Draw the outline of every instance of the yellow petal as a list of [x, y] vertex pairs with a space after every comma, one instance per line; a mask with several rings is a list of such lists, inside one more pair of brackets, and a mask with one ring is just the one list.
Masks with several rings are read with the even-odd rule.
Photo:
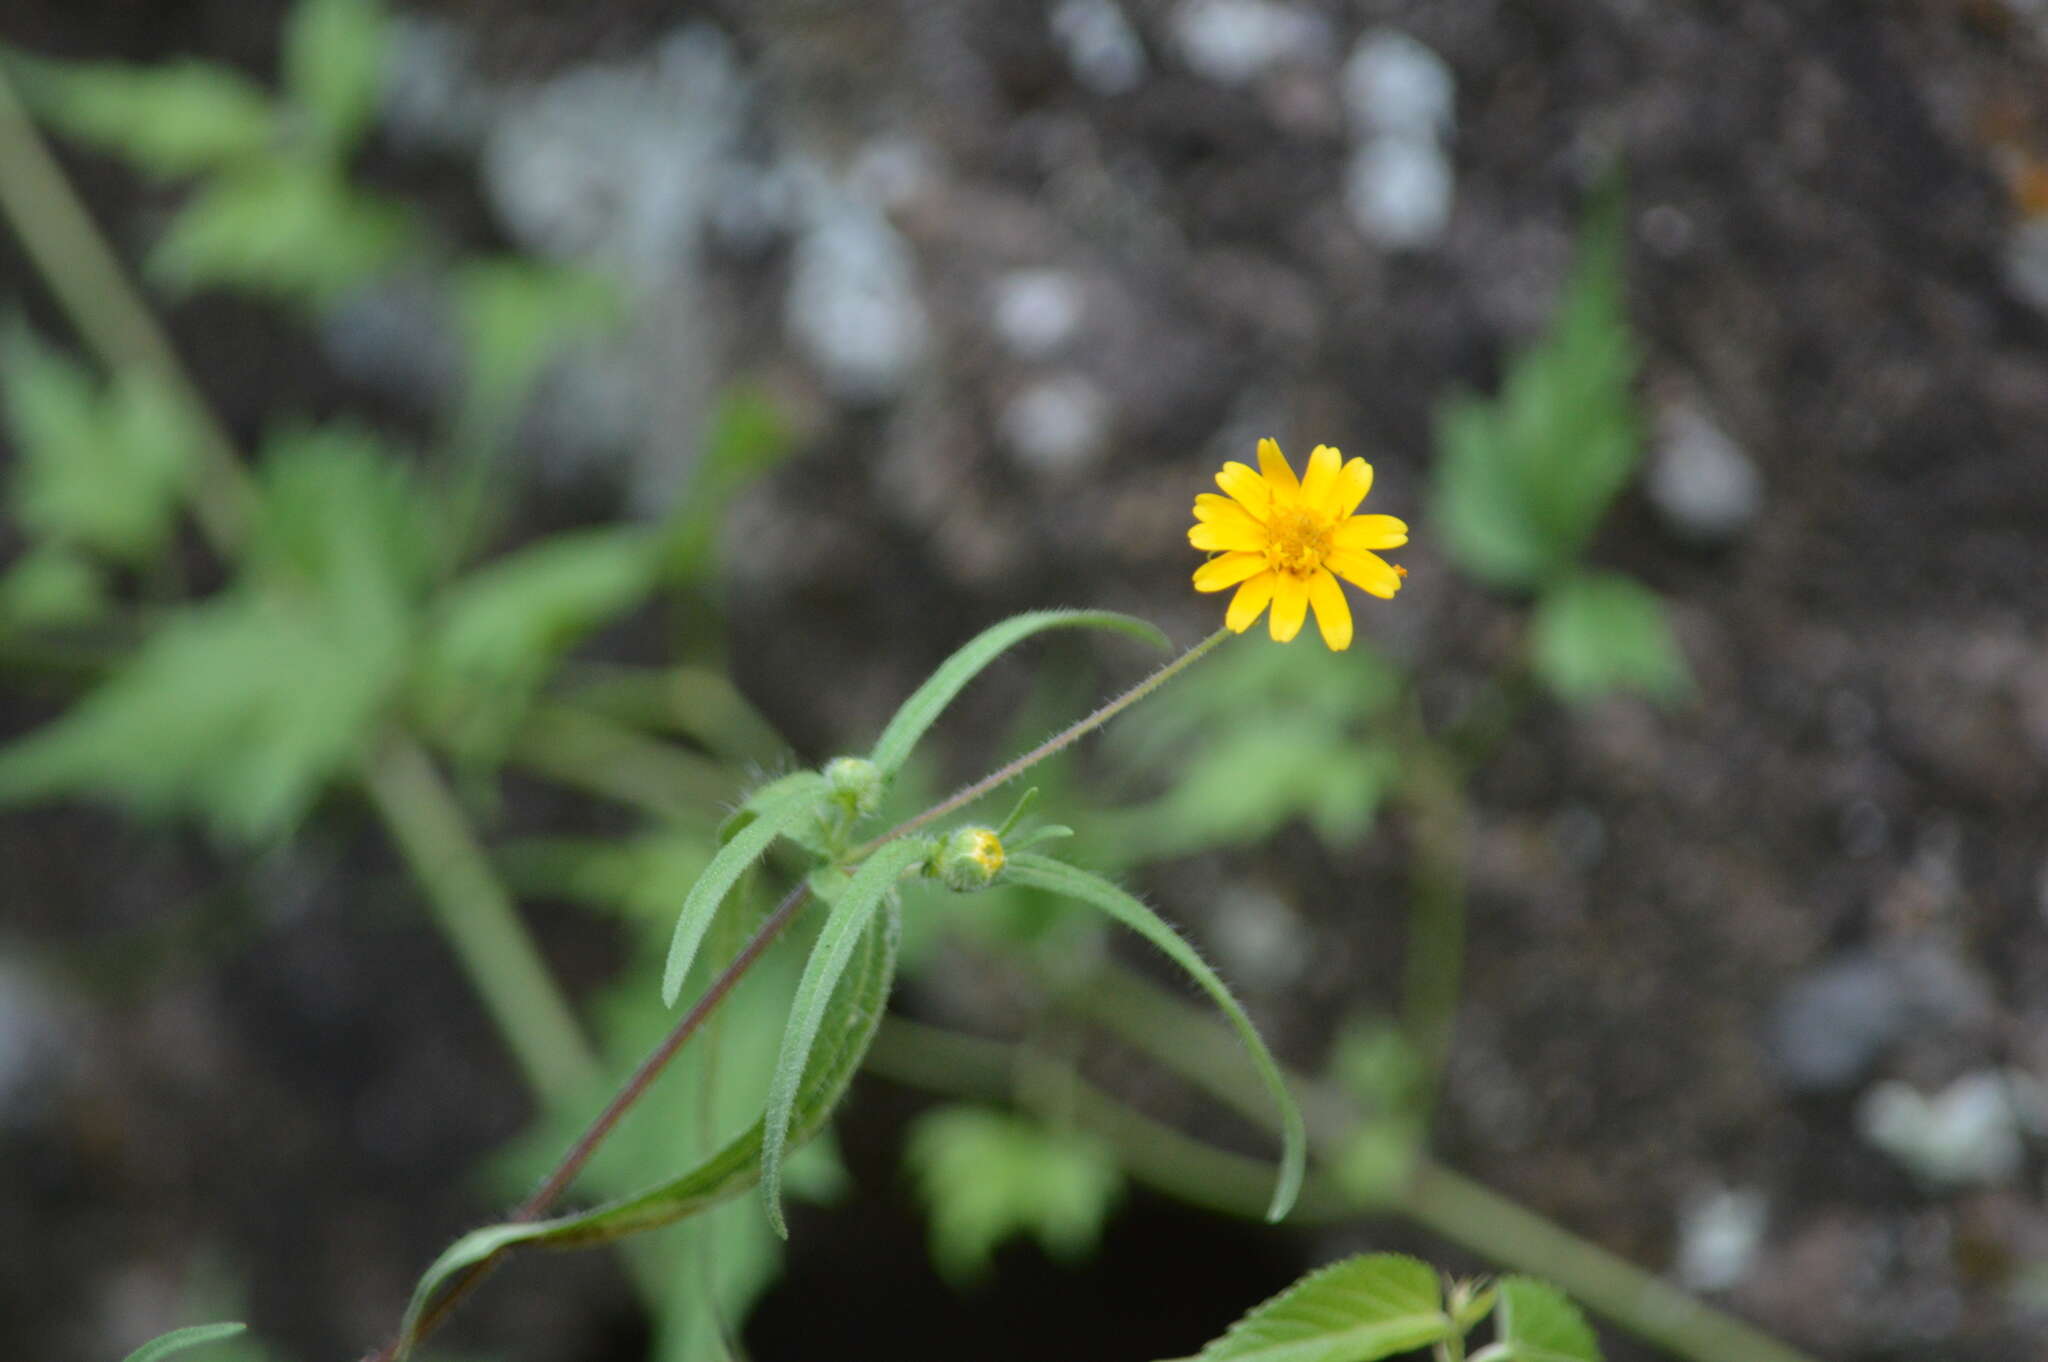
[[1266, 608], [1273, 595], [1278, 575], [1271, 572], [1265, 572], [1251, 578], [1240, 585], [1228, 608], [1225, 623], [1228, 628], [1237, 633], [1244, 633]]
[[1266, 483], [1257, 472], [1241, 462], [1231, 461], [1226, 463], [1216, 476], [1217, 485], [1251, 515], [1262, 518], [1270, 505], [1271, 493]]
[[1350, 549], [1334, 549], [1324, 560], [1324, 565], [1334, 573], [1372, 595], [1388, 599], [1392, 598], [1401, 586], [1401, 575], [1375, 553]]
[[1263, 552], [1269, 536], [1264, 527], [1250, 521], [1248, 516], [1240, 516], [1244, 523], [1233, 521], [1220, 521], [1195, 524], [1188, 533], [1189, 541], [1195, 548], [1210, 551], [1240, 551]]
[[1343, 651], [1350, 645], [1353, 635], [1352, 615], [1342, 588], [1328, 571], [1319, 570], [1307, 581], [1307, 595], [1324, 642], [1333, 651]]
[[1318, 445], [1311, 454], [1301, 481], [1302, 504], [1311, 511], [1322, 511], [1330, 499], [1330, 494], [1338, 478], [1342, 460], [1339, 451], [1327, 445]]
[[1305, 619], [1308, 602], [1308, 586], [1302, 579], [1289, 574], [1275, 573], [1276, 582], [1269, 625], [1272, 638], [1281, 643], [1290, 641], [1297, 635]]
[[1292, 499], [1298, 496], [1300, 485], [1291, 467], [1276, 442], [1270, 438], [1263, 438], [1258, 443], [1258, 458], [1262, 475], [1274, 495]]
[[1374, 478], [1372, 466], [1361, 458], [1354, 458], [1344, 465], [1330, 490], [1327, 501], [1323, 503], [1323, 510], [1334, 518], [1341, 519], [1352, 515], [1371, 489]]
[[1408, 542], [1408, 528], [1405, 522], [1394, 516], [1375, 514], [1350, 518], [1337, 527], [1332, 537], [1333, 547], [1356, 550], [1374, 550], [1398, 547]]
[[1266, 569], [1266, 559], [1262, 553], [1235, 552], [1206, 561], [1193, 575], [1194, 589], [1204, 592], [1221, 591]]
[[1222, 526], [1243, 528], [1255, 532], [1263, 531], [1263, 522], [1237, 502], [1226, 497], [1210, 493], [1197, 495], [1194, 511], [1197, 521]]

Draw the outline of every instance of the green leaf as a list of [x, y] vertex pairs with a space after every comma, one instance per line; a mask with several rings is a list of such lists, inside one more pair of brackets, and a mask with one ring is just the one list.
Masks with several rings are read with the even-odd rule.
[[111, 796], [146, 811], [199, 813], [230, 841], [262, 841], [291, 824], [329, 781], [351, 770], [394, 698], [406, 671], [418, 600], [429, 559], [431, 522], [402, 466], [366, 437], [328, 430], [274, 440], [261, 472], [262, 507], [241, 580], [218, 597], [172, 612], [120, 669], [58, 719], [0, 753], [0, 801], [13, 802], [73, 793]]
[[282, 56], [283, 78], [287, 92], [315, 126], [330, 153], [340, 155], [351, 149], [370, 123], [380, 94], [386, 45], [386, 23], [381, 4], [371, 0], [298, 0], [286, 25]]
[[436, 604], [419, 681], [434, 729], [474, 756], [500, 756], [530, 703], [562, 657], [594, 629], [629, 609], [647, 594], [658, 566], [658, 544], [650, 532], [636, 526], [561, 533], [500, 559], [460, 579]]
[[101, 617], [109, 606], [104, 582], [89, 560], [62, 548], [41, 548], [25, 555], [0, 576], [0, 630], [13, 627], [50, 628], [81, 624]]
[[1491, 401], [1455, 397], [1439, 411], [1431, 509], [1440, 537], [1458, 565], [1491, 586], [1528, 590], [1572, 566], [1640, 457], [1639, 421], [1632, 390], [1635, 362], [1623, 295], [1621, 199], [1610, 192], [1590, 214], [1560, 314], [1544, 338], [1511, 361], [1499, 396]]
[[166, 1333], [144, 1344], [129, 1354], [124, 1362], [154, 1362], [190, 1348], [236, 1336], [246, 1331], [247, 1325], [240, 1323], [221, 1323], [186, 1327]]
[[1314, 1272], [1252, 1310], [1198, 1355], [1199, 1362], [1370, 1362], [1434, 1343], [1451, 1335], [1453, 1324], [1443, 1308], [1439, 1276], [1429, 1265], [1401, 1254], [1358, 1255]]
[[870, 758], [887, 774], [895, 773], [930, 726], [966, 685], [1004, 651], [1037, 632], [1060, 627], [1089, 627], [1117, 631], [1168, 648], [1169, 642], [1157, 628], [1136, 617], [1108, 611], [1052, 610], [1023, 614], [993, 625], [954, 653], [907, 699], [881, 734]]
[[776, 782], [774, 792], [758, 794], [747, 806], [755, 817], [726, 841], [687, 895], [678, 918], [664, 971], [662, 995], [665, 1005], [673, 1006], [704, 936], [723, 901], [743, 872], [765, 853], [778, 837], [812, 814], [828, 788], [823, 777], [814, 772], [800, 772]]
[[1187, 942], [1156, 913], [1131, 894], [1099, 876], [1032, 852], [1010, 856], [1003, 878], [1073, 898], [1105, 912], [1149, 940], [1193, 978], [1227, 1016], [1249, 1052], [1261, 1078], [1278, 1107], [1283, 1123], [1283, 1158], [1268, 1218], [1276, 1222], [1285, 1216], [1298, 1195], [1305, 1169], [1306, 1139], [1303, 1118], [1270, 1051], [1228, 988]]
[[[464, 1235], [432, 1264], [417, 1284], [401, 1334], [399, 1358], [406, 1357], [422, 1314], [447, 1282], [469, 1267], [516, 1247], [527, 1245], [567, 1248], [595, 1245], [666, 1225], [709, 1209], [745, 1191], [760, 1179], [764, 1121], [760, 1121], [684, 1174], [582, 1214], [535, 1222], [499, 1224]], [[800, 1088], [787, 1144], [793, 1150], [822, 1131], [854, 1076], [880, 1022], [893, 980], [899, 921], [890, 912], [868, 927], [854, 960], [836, 988]]]
[[996, 1247], [1009, 1238], [1028, 1233], [1053, 1257], [1073, 1261], [1095, 1249], [1108, 1213], [1123, 1186], [1114, 1152], [1101, 1141], [1074, 1131], [1057, 1130], [1002, 1112], [971, 1106], [946, 1106], [918, 1118], [904, 1149], [931, 1224], [931, 1252], [934, 1264], [955, 1285], [965, 1285], [985, 1275]]
[[20, 326], [0, 337], [0, 386], [4, 386], [9, 426], [21, 455], [14, 474], [13, 501], [22, 525], [34, 536], [127, 563], [146, 562], [160, 553], [171, 535], [194, 458], [197, 435], [185, 409], [160, 384], [138, 372], [123, 373], [101, 389], [82, 367]]
[[565, 266], [544, 264], [516, 257], [472, 261], [461, 266], [453, 276], [454, 299], [469, 365], [470, 401], [491, 413], [502, 413], [526, 393], [542, 365], [570, 339], [591, 334], [619, 317], [620, 300], [611, 285], [599, 276]]
[[353, 189], [333, 168], [310, 164], [276, 162], [239, 168], [216, 177], [178, 213], [148, 258], [150, 277], [179, 293], [217, 287], [318, 307], [386, 272], [409, 243], [409, 226], [402, 209]]
[[669, 573], [678, 583], [705, 579], [716, 569], [718, 538], [732, 500], [742, 489], [786, 456], [794, 445], [788, 422], [779, 406], [765, 392], [740, 384], [719, 395], [704, 441], [704, 451], [692, 474], [687, 493], [678, 503], [669, 526]]
[[190, 61], [142, 67], [107, 63], [83, 64], [37, 63], [25, 70], [24, 95], [37, 113], [61, 133], [122, 157], [146, 173], [163, 178], [183, 177], [262, 157], [273, 143], [277, 124], [270, 100], [260, 88], [230, 68]]
[[1558, 1290], [1543, 1282], [1520, 1276], [1510, 1276], [1498, 1282], [1496, 1324], [1498, 1340], [1511, 1362], [1601, 1362], [1601, 1353], [1594, 1333], [1576, 1306]]
[[1689, 670], [1671, 629], [1661, 599], [1634, 580], [1616, 573], [1574, 575], [1545, 591], [1530, 624], [1531, 661], [1539, 677], [1559, 696], [1574, 703], [1594, 700], [1612, 692], [1631, 692], [1664, 702], [1680, 699], [1692, 690]]
[[794, 1116], [797, 1097], [826, 1009], [857, 945], [879, 909], [894, 893], [903, 873], [927, 857], [923, 843], [906, 838], [877, 848], [857, 869], [834, 903], [810, 956], [791, 1005], [765, 1108], [765, 1142], [762, 1158], [762, 1186], [769, 1222], [781, 1238], [789, 1237], [781, 1203], [781, 1175], [786, 1136]]

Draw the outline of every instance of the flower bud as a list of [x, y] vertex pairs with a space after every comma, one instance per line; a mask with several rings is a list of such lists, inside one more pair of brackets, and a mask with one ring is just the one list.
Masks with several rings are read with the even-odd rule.
[[992, 829], [984, 826], [967, 826], [955, 830], [943, 840], [933, 860], [934, 873], [950, 888], [959, 892], [970, 892], [987, 887], [1002, 869], [1006, 858], [1002, 841]]
[[823, 769], [832, 800], [857, 817], [865, 817], [873, 814], [880, 805], [884, 780], [882, 772], [874, 763], [864, 758], [842, 755], [829, 761]]

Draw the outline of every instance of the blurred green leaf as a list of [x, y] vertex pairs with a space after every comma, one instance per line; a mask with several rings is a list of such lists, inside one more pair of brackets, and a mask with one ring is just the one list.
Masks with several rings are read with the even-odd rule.
[[141, 373], [125, 373], [101, 389], [83, 367], [18, 326], [0, 336], [0, 385], [4, 385], [9, 427], [21, 455], [13, 479], [13, 504], [24, 528], [33, 536], [129, 563], [147, 561], [159, 553], [170, 535], [193, 460], [196, 436], [185, 410], [160, 385]]
[[42, 61], [24, 64], [23, 92], [35, 112], [61, 133], [124, 158], [146, 173], [163, 178], [184, 177], [258, 158], [273, 146], [277, 123], [269, 98], [261, 89], [232, 69], [196, 62], [177, 62], [154, 66], [128, 66], [110, 63], [75, 64]]
[[1540, 599], [1530, 626], [1531, 661], [1538, 676], [1559, 696], [1571, 702], [1586, 702], [1614, 692], [1629, 692], [1664, 701], [1679, 699], [1691, 691], [1691, 675], [1670, 627], [1662, 601], [1648, 589], [1620, 574], [1581, 574], [1550, 587]]
[[1053, 1257], [1073, 1261], [1093, 1252], [1123, 1182], [1115, 1155], [1100, 1141], [1078, 1132], [1056, 1130], [995, 1110], [957, 1104], [936, 1109], [920, 1117], [909, 1133], [904, 1156], [930, 1222], [930, 1246], [934, 1267], [957, 1287], [985, 1277], [995, 1249], [1008, 1239], [1029, 1234]]
[[403, 210], [353, 189], [334, 169], [322, 165], [275, 162], [242, 167], [216, 176], [181, 209], [151, 253], [147, 266], [153, 279], [181, 293], [217, 286], [311, 306], [321, 305], [387, 271], [410, 241], [409, 227]]
[[155, 1362], [191, 1348], [233, 1337], [244, 1332], [247, 1326], [241, 1323], [223, 1323], [182, 1328], [159, 1336], [130, 1353], [124, 1362]]
[[402, 468], [365, 436], [307, 431], [273, 442], [262, 470], [262, 510], [243, 578], [220, 596], [171, 614], [116, 673], [55, 721], [0, 753], [0, 802], [89, 793], [114, 798], [146, 811], [199, 814], [230, 839], [260, 841], [297, 819], [325, 784], [353, 766], [404, 676], [431, 525]]
[[1426, 1135], [1422, 1106], [1427, 1076], [1411, 1042], [1399, 1028], [1387, 1023], [1353, 1024], [1342, 1032], [1331, 1064], [1334, 1075], [1358, 1105], [1360, 1118], [1332, 1162], [1334, 1174], [1346, 1191], [1370, 1205], [1386, 1205], [1407, 1187]]
[[455, 308], [469, 363], [471, 402], [491, 413], [506, 412], [526, 394], [541, 366], [568, 341], [587, 335], [619, 320], [622, 302], [606, 279], [584, 271], [512, 257], [468, 261], [453, 276]]
[[1431, 1266], [1400, 1254], [1375, 1254], [1352, 1257], [1310, 1274], [1252, 1310], [1198, 1355], [1198, 1362], [1370, 1362], [1429, 1345], [1450, 1336], [1454, 1326], [1443, 1306], [1440, 1280]]
[[1601, 1362], [1601, 1353], [1595, 1335], [1576, 1306], [1553, 1286], [1527, 1277], [1511, 1276], [1498, 1282], [1496, 1324], [1498, 1340], [1511, 1362]]
[[648, 592], [658, 565], [658, 544], [651, 533], [638, 527], [613, 527], [560, 534], [488, 564], [455, 583], [436, 604], [423, 655], [419, 682], [422, 707], [434, 732], [474, 759], [495, 760], [502, 755], [518, 722], [560, 659], [590, 632], [632, 607]]
[[282, 56], [285, 90], [316, 127], [331, 153], [345, 154], [363, 134], [375, 112], [381, 86], [386, 44], [386, 24], [382, 5], [373, 0], [298, 0], [286, 24]]
[[54, 628], [84, 623], [102, 616], [108, 605], [104, 584], [90, 560], [64, 549], [46, 547], [31, 551], [0, 576], [0, 628]]
[[786, 420], [775, 403], [758, 390], [739, 384], [722, 394], [714, 410], [701, 459], [692, 477], [688, 494], [675, 513], [669, 531], [669, 571], [678, 583], [707, 579], [716, 568], [718, 534], [733, 496], [787, 455], [792, 443]]
[[1326, 845], [1340, 849], [1365, 835], [1400, 774], [1398, 755], [1374, 725], [1392, 703], [1401, 682], [1392, 667], [1370, 651], [1302, 654], [1269, 647], [1225, 650], [1121, 720], [1108, 736], [1131, 768], [1167, 782], [1166, 792], [1148, 802], [1107, 811], [1081, 826], [1094, 844], [1123, 864], [1262, 840], [1295, 818], [1306, 818]]
[[1596, 205], [1584, 229], [1577, 266], [1567, 286], [1561, 313], [1543, 339], [1511, 360], [1498, 398], [1453, 397], [1439, 412], [1431, 510], [1440, 536], [1457, 565], [1495, 588], [1528, 590], [1569, 568], [1583, 551], [1601, 517], [1626, 483], [1640, 456], [1639, 423], [1632, 389], [1635, 361], [1623, 297], [1621, 201], [1617, 192]]

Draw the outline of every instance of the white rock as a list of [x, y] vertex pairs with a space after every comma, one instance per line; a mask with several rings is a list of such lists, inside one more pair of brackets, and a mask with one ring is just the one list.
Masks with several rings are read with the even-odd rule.
[[1674, 1271], [1680, 1283], [1691, 1291], [1723, 1291], [1740, 1283], [1749, 1273], [1761, 1245], [1768, 1218], [1766, 1197], [1758, 1190], [1720, 1188], [1692, 1201], [1681, 1215], [1679, 1226], [1679, 1245]]
[[995, 282], [990, 303], [993, 326], [998, 336], [1012, 353], [1023, 359], [1040, 359], [1056, 350], [1074, 335], [1084, 312], [1085, 302], [1082, 286], [1072, 273], [1054, 268], [1012, 271]]
[[998, 419], [1000, 433], [1022, 463], [1039, 475], [1061, 479], [1083, 470], [1105, 451], [1110, 406], [1101, 391], [1089, 380], [1076, 374], [1057, 375], [1027, 386], [1005, 405]]
[[1731, 540], [1750, 527], [1759, 512], [1763, 493], [1762, 479], [1748, 454], [1707, 415], [1687, 401], [1667, 402], [1658, 415], [1658, 435], [1646, 481], [1646, 494], [1673, 529], [1689, 539], [1715, 543]]
[[1197, 74], [1223, 85], [1243, 85], [1283, 62], [1312, 60], [1328, 49], [1333, 39], [1327, 23], [1320, 17], [1274, 0], [1186, 0], [1172, 13], [1172, 35], [1186, 62]]
[[1869, 1142], [1930, 1182], [1954, 1185], [2005, 1183], [2018, 1173], [2024, 1154], [2020, 1133], [2021, 1114], [2009, 1077], [1992, 1069], [1963, 1075], [1931, 1100], [1896, 1079], [1878, 1084], [1865, 1094], [1857, 1108], [1858, 1129]]
[[1390, 135], [1371, 138], [1355, 150], [1344, 175], [1344, 203], [1351, 220], [1368, 239], [1389, 248], [1411, 248], [1429, 245], [1440, 237], [1448, 221], [1454, 197], [1454, 170], [1444, 151], [1433, 139]]
[[1454, 126], [1455, 79], [1447, 64], [1434, 50], [1402, 32], [1385, 28], [1368, 31], [1358, 40], [1345, 64], [1342, 77], [1342, 95], [1355, 129], [1363, 136], [1384, 134], [1437, 138], [1448, 137]]
[[793, 338], [835, 394], [848, 401], [871, 402], [890, 398], [900, 391], [925, 349], [928, 326], [916, 289], [912, 262], [907, 245], [879, 213], [848, 195], [832, 195], [830, 206], [813, 204], [810, 227], [797, 240], [785, 303], [785, 323]]
[[1141, 84], [1148, 66], [1143, 44], [1116, 0], [1060, 0], [1050, 15], [1050, 26], [1078, 83], [1103, 96], [1127, 93]]

